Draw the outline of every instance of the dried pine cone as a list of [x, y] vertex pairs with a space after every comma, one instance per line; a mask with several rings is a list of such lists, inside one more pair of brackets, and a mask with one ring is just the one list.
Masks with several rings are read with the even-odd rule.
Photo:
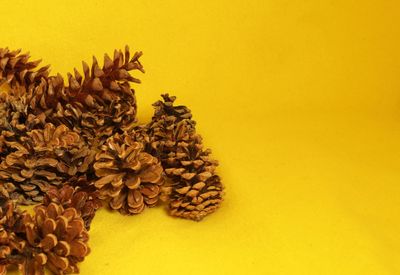
[[170, 200], [169, 206], [171, 215], [175, 216], [199, 221], [209, 214], [215, 211], [219, 206], [222, 201], [223, 189], [220, 178], [215, 172], [218, 162], [210, 158], [211, 151], [203, 149], [201, 137], [193, 133], [187, 141], [181, 141], [178, 143], [175, 151], [168, 154], [168, 158], [164, 160], [163, 165], [167, 176], [171, 179]]
[[145, 134], [139, 134], [147, 130], [147, 134], [150, 138], [149, 139], [143, 138], [146, 143], [146, 151], [156, 156], [162, 160], [168, 157], [169, 152], [174, 151], [176, 147], [176, 131], [178, 123], [184, 121], [187, 127], [185, 129], [185, 133], [180, 133], [179, 135], [188, 135], [195, 132], [195, 128], [196, 122], [192, 118], [191, 110], [184, 106], [174, 106], [175, 97], [168, 94], [162, 95], [163, 101], [158, 101], [153, 104], [155, 111], [151, 122], [145, 127], [139, 128], [139, 133], [135, 133], [137, 137], [146, 136]]
[[79, 187], [74, 188], [74, 187], [65, 184], [62, 188], [58, 189], [54, 187], [50, 188], [46, 194], [43, 203], [44, 205], [48, 205], [53, 202], [63, 206], [65, 208], [75, 208], [84, 221], [86, 229], [89, 230], [91, 222], [95, 215], [95, 212], [102, 206], [101, 201], [96, 197], [98, 196], [97, 192], [89, 193], [79, 190]]
[[26, 236], [28, 244], [25, 250], [26, 260], [22, 266], [22, 270], [25, 275], [40, 275], [44, 274], [44, 267], [46, 267], [55, 274], [62, 274], [79, 273], [78, 263], [83, 261], [90, 251], [88, 244], [89, 235], [84, 225], [84, 222], [77, 212], [75, 208], [70, 208], [64, 209], [62, 206], [55, 203], [51, 203], [47, 206], [41, 205], [34, 208], [35, 215], [33, 217], [29, 214], [25, 214], [23, 219], [26, 227]]
[[21, 54], [21, 50], [11, 51], [7, 48], [0, 48], [0, 86], [5, 83], [7, 83], [11, 86], [18, 84], [28, 87], [36, 84], [42, 77], [46, 78], [49, 73], [49, 66], [42, 67], [38, 69], [37, 66], [40, 64], [41, 60], [33, 61], [29, 61], [30, 58], [29, 53]]
[[22, 252], [25, 246], [25, 241], [18, 235], [23, 229], [23, 225], [21, 220], [22, 214], [19, 210], [16, 209], [13, 202], [4, 198], [0, 198], [0, 274], [6, 274], [8, 264], [9, 265], [14, 265], [22, 263], [23, 259]]
[[150, 140], [146, 148], [150, 152], [161, 160], [164, 170], [170, 181], [169, 187], [164, 189], [169, 196], [170, 201], [169, 206], [171, 215], [195, 220], [200, 220], [217, 209], [222, 201], [223, 189], [219, 176], [215, 174], [215, 169], [218, 163], [210, 158], [211, 151], [203, 149], [201, 137], [196, 132], [195, 127], [196, 123], [192, 119], [191, 111], [186, 106], [174, 106], [175, 97], [171, 97], [167, 94], [163, 95], [164, 102], [159, 101], [154, 104], [156, 110], [151, 122], [147, 127]]
[[96, 161], [94, 165], [95, 173], [99, 179], [95, 182], [95, 186], [99, 189], [101, 199], [110, 199], [110, 207], [115, 210], [119, 210], [123, 214], [137, 214], [143, 211], [145, 206], [150, 207], [154, 206], [159, 201], [161, 186], [163, 185], [162, 168], [158, 160], [154, 157], [147, 153], [143, 152], [143, 146], [139, 143], [134, 141], [132, 137], [126, 134], [121, 135], [117, 134], [108, 139], [106, 143], [101, 147], [101, 151], [96, 156]]
[[28, 133], [28, 137], [19, 142], [10, 142], [8, 143], [12, 150], [0, 164], [0, 189], [4, 195], [22, 204], [30, 204], [34, 202], [41, 202], [43, 199], [43, 194], [47, 192], [50, 186], [59, 186], [65, 182], [69, 177], [87, 172], [94, 159], [94, 151], [89, 149], [77, 133], [73, 132], [63, 125], [56, 127], [51, 124], [46, 124], [43, 130], [34, 130]]
[[[49, 116], [50, 121], [58, 121], [67, 125], [71, 128], [75, 128], [91, 141], [90, 137], [102, 138], [106, 139], [120, 129], [125, 130], [131, 129], [136, 121], [136, 103], [135, 92], [130, 86], [131, 82], [140, 83], [140, 80], [132, 77], [129, 71], [134, 70], [144, 71], [139, 59], [142, 53], [137, 51], [131, 59], [129, 48], [125, 47], [125, 52], [115, 50], [113, 60], [106, 54], [104, 58], [104, 64], [102, 68], [98, 65], [97, 59], [93, 57], [93, 65], [90, 67], [83, 61], [83, 77], [75, 68], [74, 75], [68, 74], [69, 85], [66, 89], [65, 93], [56, 104], [56, 106], [52, 107], [53, 111]], [[41, 89], [46, 91], [46, 86]], [[49, 106], [53, 104], [45, 104]]]

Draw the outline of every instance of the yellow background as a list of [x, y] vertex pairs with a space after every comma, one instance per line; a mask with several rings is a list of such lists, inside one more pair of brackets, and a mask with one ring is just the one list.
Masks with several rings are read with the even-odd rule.
[[128, 44], [134, 49], [144, 51], [142, 61], [147, 72], [139, 76], [144, 83], [136, 86], [141, 122], [149, 121], [152, 111], [151, 104], [165, 91], [178, 96], [179, 102], [191, 107], [205, 141], [221, 164], [219, 170], [226, 186], [226, 200], [218, 212], [199, 223], [171, 218], [162, 208], [147, 210], [140, 216], [128, 217], [102, 210], [96, 215], [91, 232], [91, 254], [81, 266], [81, 274], [350, 274], [400, 274], [400, 175], [399, 171], [400, 157], [400, 5], [398, 0], [266, 1], [210, 1], [2, 1], [0, 12], [0, 45], [29, 50], [34, 57], [52, 65], [52, 71], [65, 74], [83, 60], [90, 61], [92, 53], [101, 58], [104, 53]]

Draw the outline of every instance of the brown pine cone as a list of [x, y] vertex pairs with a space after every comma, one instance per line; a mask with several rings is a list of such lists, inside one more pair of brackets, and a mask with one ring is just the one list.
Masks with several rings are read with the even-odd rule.
[[136, 121], [136, 114], [137, 110], [135, 92], [130, 86], [130, 82], [140, 83], [140, 80], [132, 77], [129, 71], [134, 70], [144, 71], [139, 59], [142, 53], [137, 51], [131, 58], [130, 50], [127, 46], [125, 52], [115, 50], [113, 60], [106, 54], [104, 57], [104, 64], [102, 68], [98, 65], [97, 59], [93, 57], [93, 62], [91, 68], [83, 61], [83, 77], [75, 68], [74, 75], [70, 74], [68, 76], [69, 85], [67, 93], [67, 103], [71, 104], [70, 111], [68, 110], [68, 106], [58, 106], [57, 116], [75, 110], [75, 114], [79, 112], [82, 120], [80, 127], [85, 131], [92, 131], [96, 137], [103, 136], [108, 137], [120, 129], [125, 130], [131, 129]]
[[159, 200], [161, 187], [163, 185], [162, 168], [158, 160], [154, 157], [147, 153], [143, 152], [143, 146], [139, 143], [134, 141], [132, 137], [126, 134], [121, 135], [117, 134], [108, 139], [106, 143], [101, 147], [101, 151], [96, 156], [96, 161], [94, 165], [94, 169], [97, 177], [99, 178], [94, 184], [99, 189], [100, 197], [105, 200], [110, 199], [109, 206], [115, 210], [119, 210], [120, 213], [129, 215], [141, 213], [146, 206], [149, 207], [155, 206]]
[[168, 157], [164, 162], [165, 174], [171, 179], [170, 202], [169, 206], [171, 215], [199, 221], [207, 215], [215, 211], [219, 206], [222, 201], [223, 189], [220, 178], [215, 172], [218, 162], [210, 158], [211, 150], [204, 150], [200, 136], [194, 134], [188, 142], [183, 141], [178, 143], [176, 151], [170, 153]]
[[146, 148], [154, 155], [158, 156], [162, 163], [165, 172], [169, 180], [169, 185], [162, 190], [169, 196], [170, 201], [169, 206], [170, 214], [174, 216], [196, 220], [200, 220], [217, 209], [222, 201], [223, 189], [220, 178], [215, 172], [218, 163], [210, 157], [211, 150], [204, 150], [201, 137], [196, 132], [195, 127], [196, 123], [192, 119], [191, 111], [186, 106], [174, 106], [175, 97], [171, 97], [167, 94], [163, 96], [164, 102], [159, 101], [154, 104], [156, 110], [151, 122], [148, 126], [148, 133], [150, 137], [150, 143]]
[[4, 198], [0, 198], [0, 274], [6, 274], [8, 264], [9, 265], [15, 265], [23, 262], [22, 252], [25, 246], [25, 242], [18, 234], [23, 230], [22, 215], [20, 211], [16, 209], [13, 202]]
[[30, 58], [29, 53], [21, 54], [21, 50], [11, 51], [7, 48], [0, 48], [0, 86], [5, 83], [7, 83], [12, 87], [18, 84], [28, 87], [36, 84], [42, 77], [46, 78], [49, 73], [49, 66], [37, 68], [41, 61], [40, 60], [34, 61], [29, 61]]
[[[195, 132], [195, 128], [196, 122], [192, 118], [191, 110], [184, 106], [174, 106], [174, 103], [177, 97], [162, 94], [163, 101], [158, 101], [153, 104], [155, 111], [151, 122], [146, 127], [148, 136], [150, 137], [150, 141], [146, 143], [146, 151], [156, 156], [162, 160], [168, 157], [168, 153], [175, 150], [176, 144], [179, 140], [175, 139], [179, 136], [179, 138], [185, 137]], [[186, 132], [177, 134], [177, 125], [184, 120], [185, 128], [179, 130]]]
[[22, 204], [30, 204], [34, 202], [41, 202], [43, 199], [43, 194], [47, 192], [50, 186], [59, 186], [65, 182], [69, 177], [86, 173], [94, 160], [94, 151], [89, 149], [77, 133], [73, 132], [63, 125], [56, 127], [51, 124], [46, 124], [43, 130], [34, 130], [28, 133], [28, 137], [23, 138], [21, 142], [8, 142], [13, 151], [8, 154], [0, 164], [0, 191], [6, 196]]
[[40, 275], [44, 274], [44, 267], [46, 267], [55, 274], [62, 274], [79, 273], [78, 263], [83, 261], [90, 252], [88, 245], [89, 234], [85, 228], [84, 222], [77, 212], [75, 208], [70, 208], [64, 209], [62, 206], [55, 203], [51, 203], [47, 206], [41, 205], [34, 207], [34, 217], [26, 213], [23, 218], [25, 225], [27, 244], [25, 251], [26, 260], [21, 267], [24, 275]]
[[65, 184], [62, 188], [58, 189], [54, 187], [51, 187], [46, 194], [44, 198], [43, 204], [48, 205], [53, 202], [63, 206], [65, 208], [75, 208], [84, 221], [86, 229], [89, 230], [91, 222], [94, 217], [96, 212], [102, 205], [101, 201], [96, 197], [98, 196], [97, 192], [88, 193], [80, 190], [79, 187], [73, 187]]

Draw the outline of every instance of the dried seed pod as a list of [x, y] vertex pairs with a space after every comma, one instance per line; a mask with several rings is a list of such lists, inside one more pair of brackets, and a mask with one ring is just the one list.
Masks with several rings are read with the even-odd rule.
[[83, 261], [90, 252], [88, 245], [89, 236], [81, 217], [77, 212], [75, 208], [70, 208], [64, 209], [62, 206], [55, 203], [51, 203], [47, 206], [41, 205], [34, 207], [34, 216], [25, 213], [23, 219], [25, 227], [27, 243], [27, 247], [24, 252], [26, 256], [26, 260], [21, 266], [23, 273], [29, 275], [43, 274], [44, 267], [46, 267], [55, 274], [67, 274], [79, 272], [78, 263]]
[[169, 179], [169, 184], [162, 190], [169, 198], [169, 209], [171, 215], [184, 218], [196, 220], [200, 220], [217, 209], [222, 201], [223, 189], [220, 178], [215, 171], [218, 163], [210, 157], [211, 151], [203, 149], [201, 136], [196, 133], [195, 125], [190, 110], [185, 106], [174, 106], [175, 97], [171, 97], [167, 94], [162, 96], [165, 101], [159, 101], [154, 104], [155, 108], [155, 113], [150, 123], [147, 127], [147, 133], [151, 140], [146, 145], [146, 150], [156, 156], [161, 160], [164, 170]]
[[56, 127], [51, 124], [45, 124], [43, 131], [38, 129], [28, 132], [27, 137], [21, 139], [21, 142], [8, 142], [13, 151], [8, 154], [0, 164], [0, 189], [4, 195], [22, 204], [29, 204], [43, 201], [43, 194], [47, 192], [50, 186], [61, 186], [70, 177], [77, 175], [86, 173], [93, 162], [95, 152], [88, 147], [78, 134], [70, 130], [66, 126], [62, 125]]
[[46, 78], [49, 73], [49, 66], [37, 68], [41, 61], [40, 60], [34, 61], [30, 61], [29, 53], [21, 54], [21, 50], [11, 51], [7, 48], [0, 48], [0, 86], [5, 83], [7, 83], [12, 87], [18, 84], [27, 87], [34, 85], [42, 78]]
[[96, 161], [94, 165], [95, 174], [98, 178], [94, 184], [99, 190], [101, 199], [110, 200], [109, 204], [112, 209], [118, 210], [123, 214], [137, 214], [143, 211], [146, 206], [149, 207], [155, 206], [159, 199], [161, 187], [163, 184], [162, 169], [161, 165], [157, 159], [149, 154], [144, 152], [142, 144], [134, 141], [132, 137], [126, 134], [115, 134], [113, 137], [109, 138], [105, 144], [101, 147], [101, 151], [96, 156]]
[[75, 208], [84, 221], [86, 229], [89, 230], [91, 222], [94, 217], [96, 212], [102, 205], [101, 201], [98, 198], [98, 192], [87, 192], [83, 191], [78, 187], [73, 187], [69, 185], [64, 185], [62, 188], [58, 189], [54, 187], [51, 187], [46, 194], [43, 203], [44, 205], [48, 205], [53, 202], [63, 206], [65, 208]]
[[129, 72], [133, 70], [138, 70], [144, 72], [143, 67], [139, 60], [142, 52], [136, 52], [131, 58], [130, 48], [126, 47], [124, 52], [120, 50], [115, 50], [113, 59], [106, 54], [104, 58], [104, 65], [100, 67], [96, 58], [94, 57], [91, 67], [83, 61], [83, 75], [75, 69], [73, 74], [68, 74], [68, 80], [69, 84], [65, 93], [56, 104], [50, 117], [50, 121], [57, 121], [60, 123], [68, 124], [71, 129], [74, 128], [82, 133], [90, 142], [93, 138], [104, 140], [121, 129], [126, 130], [131, 129], [136, 121], [136, 114], [137, 110], [135, 92], [130, 86], [130, 82], [140, 83], [140, 80], [133, 77]]
[[223, 187], [219, 176], [215, 173], [215, 169], [218, 163], [210, 157], [211, 150], [204, 150], [200, 136], [195, 134], [190, 137], [189, 141], [180, 141], [177, 145], [175, 151], [168, 154], [168, 158], [164, 160], [163, 164], [166, 174], [171, 180], [171, 187], [169, 191], [170, 198], [170, 202], [169, 206], [171, 215], [199, 221], [200, 220], [217, 209], [221, 205], [223, 194]]

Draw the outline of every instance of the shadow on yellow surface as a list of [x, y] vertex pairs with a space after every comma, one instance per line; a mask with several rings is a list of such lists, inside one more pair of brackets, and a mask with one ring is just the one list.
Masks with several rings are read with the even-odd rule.
[[219, 211], [199, 223], [168, 217], [162, 208], [147, 210], [140, 216], [125, 217], [101, 209], [93, 222], [90, 244], [93, 252], [81, 266], [81, 274], [353, 274], [400, 274], [399, 166], [400, 160], [400, 67], [399, 18], [400, 4], [396, 1], [168, 1], [18, 1], [2, 3], [0, 33], [0, 45], [30, 50], [33, 56], [52, 64], [53, 72], [60, 72], [64, 75], [83, 60], [90, 60], [91, 54], [102, 55], [126, 44], [135, 49], [144, 51], [143, 62], [147, 73], [139, 77], [144, 83], [136, 87], [141, 122], [149, 121], [152, 113], [151, 105], [164, 91], [177, 95], [179, 102], [192, 108], [199, 130], [221, 164], [219, 169], [227, 189], [226, 200]]

